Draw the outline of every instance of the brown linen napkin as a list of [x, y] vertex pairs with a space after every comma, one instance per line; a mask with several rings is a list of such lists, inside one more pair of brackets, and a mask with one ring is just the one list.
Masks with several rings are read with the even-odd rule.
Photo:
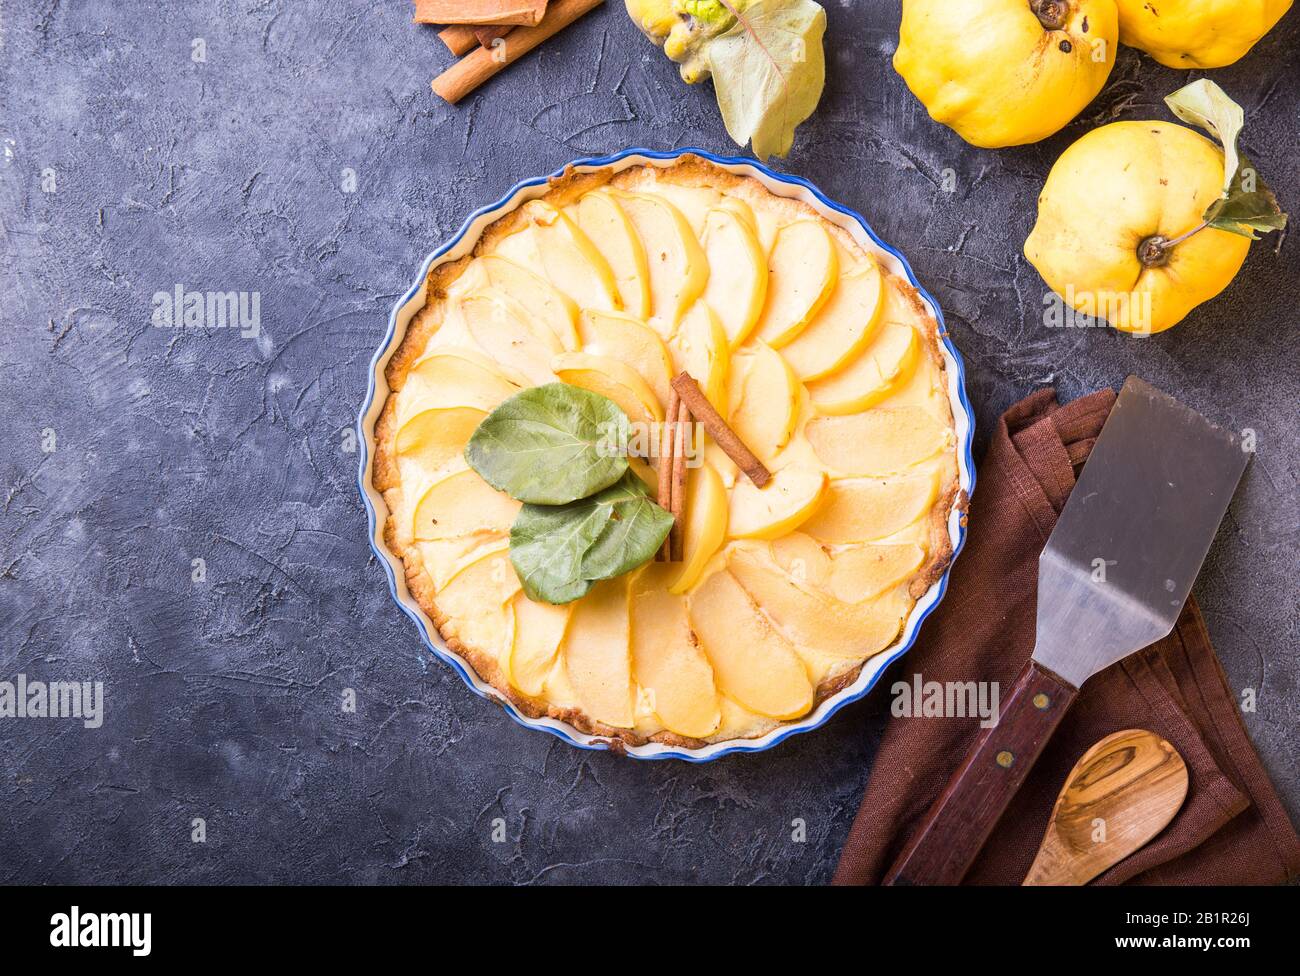
[[[1057, 795], [1076, 759], [1105, 735], [1129, 728], [1147, 728], [1163, 736], [1180, 752], [1189, 770], [1189, 797], [1172, 823], [1149, 844], [1099, 877], [1097, 884], [1271, 884], [1300, 876], [1300, 842], [1249, 740], [1195, 602], [1190, 599], [1171, 635], [1089, 680], [964, 880], [967, 884], [1020, 884], [1032, 863]], [[918, 673], [924, 681], [995, 681], [1008, 690], [1034, 647], [1038, 556], [1115, 399], [1108, 389], [1059, 406], [1053, 390], [1045, 388], [1010, 408], [1003, 416], [980, 470], [969, 516], [970, 536], [954, 567], [945, 599], [922, 629], [918, 642], [881, 683], [885, 687]], [[894, 717], [885, 730], [864, 799], [853, 824], [834, 879], [835, 884], [878, 884], [976, 737], [979, 719]]]

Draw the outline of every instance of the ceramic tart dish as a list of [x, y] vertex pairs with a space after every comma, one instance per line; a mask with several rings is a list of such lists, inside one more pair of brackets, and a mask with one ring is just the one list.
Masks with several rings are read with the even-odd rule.
[[[359, 477], [373, 542], [399, 605], [416, 621], [431, 651], [521, 723], [589, 748], [610, 748], [636, 757], [704, 760], [737, 751], [756, 751], [825, 722], [839, 707], [866, 694], [887, 664], [906, 650], [945, 589], [948, 569], [965, 536], [964, 513], [973, 482], [971, 415], [960, 364], [935, 303], [917, 284], [903, 257], [880, 241], [860, 216], [829, 201], [813, 185], [754, 163], [688, 149], [668, 154], [635, 149], [520, 183], [495, 205], [476, 211], [453, 238], [427, 259], [416, 284], [393, 310], [358, 423], [364, 449]], [[520, 503], [491, 487], [465, 462], [464, 445], [493, 407], [524, 389], [559, 381], [600, 393], [647, 426], [663, 421], [672, 374], [689, 371], [718, 411], [774, 474], [761, 491], [711, 442], [687, 477], [684, 559], [648, 563], [561, 606], [529, 600], [510, 562], [509, 537]], [[632, 459], [632, 470], [653, 486], [656, 460]]]

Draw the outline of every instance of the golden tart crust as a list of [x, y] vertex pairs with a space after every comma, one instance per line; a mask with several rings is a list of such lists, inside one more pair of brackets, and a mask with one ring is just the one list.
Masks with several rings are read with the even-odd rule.
[[[469, 256], [434, 267], [429, 273], [426, 305], [415, 314], [385, 370], [391, 392], [375, 426], [376, 450], [372, 479], [388, 506], [383, 535], [388, 548], [402, 559], [408, 590], [436, 625], [448, 647], [467, 660], [481, 678], [531, 718], [558, 718], [586, 733], [607, 738], [614, 747], [655, 742], [689, 749], [724, 740], [756, 737], [807, 714], [856, 679], [867, 660], [893, 644], [914, 603], [942, 576], [952, 557], [947, 518], [955, 505], [964, 510], [966, 500], [958, 485], [956, 439], [937, 324], [910, 283], [882, 268], [879, 323], [853, 362], [876, 349], [889, 325], [912, 327], [917, 340], [914, 368], [889, 396], [846, 416], [875, 412], [877, 419], [921, 403], [945, 433], [942, 449], [913, 467], [933, 477], [934, 492], [922, 515], [898, 534], [887, 534], [884, 541], [914, 544], [924, 550], [920, 565], [890, 586], [902, 610], [895, 636], [860, 659], [800, 654], [812, 687], [809, 707], [785, 719], [762, 715], [739, 704], [724, 688], [716, 688], [721, 723], [710, 735], [694, 736], [670, 730], [656, 715], [654, 697], [638, 684], [632, 664], [632, 728], [618, 727], [595, 719], [576, 698], [565, 675], [564, 650], [556, 653], [554, 694], [548, 684], [538, 695], [525, 694], [509, 680], [499, 652], [477, 645], [470, 630], [440, 603], [437, 577], [445, 589], [451, 568], [429, 564], [409, 525], [417, 499], [405, 497], [428, 487], [405, 485], [398, 443], [399, 400], [414, 368], [431, 347], [469, 341], [451, 335], [450, 313], [469, 267], [535, 221], [535, 212], [525, 204], [488, 225]], [[753, 218], [749, 226], [770, 258], [781, 228], [797, 222], [815, 222], [829, 235], [841, 260], [836, 284], [874, 258], [849, 235], [802, 202], [773, 195], [756, 180], [728, 172], [701, 158], [685, 155], [670, 167], [635, 166], [620, 172], [566, 173], [552, 180], [541, 201], [563, 212], [591, 190], [641, 194], [677, 202], [698, 233], [700, 212], [727, 198], [744, 202]], [[812, 517], [774, 541], [812, 541], [798, 529], [823, 525], [818, 547], [833, 560], [845, 551], [871, 547], [872, 543], [826, 541], [839, 529], [824, 526], [854, 523], [852, 493], [834, 500], [847, 508], [825, 516], [833, 502], [826, 492]], [[809, 421], [829, 422], [813, 404], [809, 388], [831, 384], [852, 366], [844, 366], [801, 385], [796, 433], [783, 451], [811, 456], [807, 433]], [[770, 540], [733, 539], [729, 536], [691, 588], [691, 593], [716, 573], [727, 572], [730, 558], [778, 559]], [[488, 536], [453, 568], [463, 568], [469, 560], [506, 548], [505, 537]], [[750, 338], [734, 351], [739, 357], [753, 352], [767, 324], [761, 319]], [[862, 481], [824, 463], [832, 487]], [[725, 476], [729, 500], [741, 475], [730, 469]], [[768, 466], [780, 469], [784, 455], [778, 451]], [[713, 452], [706, 456], [721, 468], [727, 463]], [[516, 383], [529, 384], [515, 372]]]

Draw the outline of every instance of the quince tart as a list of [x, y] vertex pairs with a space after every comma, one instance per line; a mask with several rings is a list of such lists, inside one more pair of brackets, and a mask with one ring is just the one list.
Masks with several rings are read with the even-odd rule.
[[[959, 498], [956, 436], [937, 324], [911, 285], [807, 204], [771, 193], [758, 181], [687, 154], [671, 165], [563, 174], [544, 193], [488, 225], [470, 255], [430, 270], [426, 300], [386, 368], [391, 393], [377, 421], [373, 482], [387, 502], [386, 543], [403, 561], [409, 590], [453, 649], [524, 714], [565, 720], [584, 732], [632, 745], [654, 741], [684, 747], [757, 736], [804, 715], [855, 678], [867, 659], [894, 645], [915, 602], [942, 575], [952, 556], [947, 521]], [[773, 474], [760, 489], [707, 437], [686, 479], [683, 558], [675, 562], [652, 561], [595, 585], [568, 604], [529, 599], [511, 561], [511, 532], [522, 503], [491, 486], [466, 460], [466, 444], [493, 408], [526, 389], [561, 382], [608, 397], [635, 423], [661, 423], [677, 372], [687, 371], [734, 431]], [[657, 459], [630, 459], [631, 471], [653, 486]]]

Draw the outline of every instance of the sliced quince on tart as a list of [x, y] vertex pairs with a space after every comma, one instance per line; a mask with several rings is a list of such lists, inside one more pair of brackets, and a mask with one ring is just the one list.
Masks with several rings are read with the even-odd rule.
[[583, 351], [617, 359], [629, 366], [641, 375], [662, 405], [666, 407], [670, 397], [670, 382], [673, 370], [672, 356], [659, 334], [640, 319], [624, 313], [603, 312], [595, 310], [583, 310], [579, 318], [578, 327]]
[[913, 524], [935, 504], [938, 488], [938, 472], [932, 470], [882, 479], [845, 479], [831, 482], [827, 499], [818, 512], [804, 524], [804, 532], [831, 545], [874, 541], [891, 535]]
[[754, 235], [762, 254], [767, 254], [758, 230], [759, 225], [753, 209], [746, 201], [736, 197], [728, 195], [717, 202], [716, 208], [728, 211], [743, 220]]
[[402, 425], [397, 434], [396, 447], [399, 454], [418, 457], [423, 465], [430, 470], [440, 468], [453, 458], [460, 456], [473, 432], [487, 415], [486, 411], [470, 407], [445, 407], [423, 410]]
[[693, 738], [703, 738], [713, 733], [720, 725], [721, 715], [712, 669], [691, 628], [684, 597], [665, 589], [677, 569], [668, 563], [646, 564], [630, 583], [631, 654], [636, 682], [649, 694], [652, 708], [669, 731]]
[[837, 474], [878, 477], [901, 472], [933, 456], [950, 443], [949, 430], [927, 411], [917, 407], [878, 408], [847, 416], [821, 416], [810, 419], [803, 430], [818, 458]]
[[665, 337], [671, 336], [684, 315], [704, 291], [710, 275], [707, 258], [691, 226], [681, 211], [664, 199], [649, 195], [620, 193], [615, 197], [636, 228], [645, 252], [649, 273], [651, 304], [650, 323]]
[[514, 262], [495, 254], [489, 254], [477, 259], [475, 263], [488, 286], [508, 296], [554, 332], [564, 349], [575, 350], [580, 346], [575, 325], [578, 307], [570, 298], [559, 291], [545, 278]]
[[396, 402], [395, 421], [397, 432], [394, 445], [397, 455], [416, 460], [427, 474], [440, 468], [460, 453], [473, 430], [492, 408], [520, 389], [503, 377], [490, 361], [469, 350], [446, 348], [441, 355], [427, 356], [419, 360], [408, 374]]
[[515, 627], [508, 669], [508, 679], [513, 687], [532, 698], [543, 694], [546, 679], [555, 663], [571, 612], [571, 605], [555, 605], [532, 601], [522, 592], [516, 594], [512, 599]]
[[766, 302], [756, 330], [757, 337], [777, 349], [794, 339], [809, 323], [835, 290], [839, 272], [839, 261], [835, 243], [821, 223], [813, 220], [798, 220], [781, 228], [768, 257], [769, 272]]
[[910, 326], [892, 322], [885, 322], [872, 342], [854, 360], [832, 375], [808, 383], [807, 387], [813, 403], [818, 412], [829, 415], [844, 415], [863, 411], [883, 401], [903, 386], [915, 371], [920, 353], [919, 334]]
[[740, 477], [732, 488], [729, 508], [728, 535], [733, 538], [772, 539], [792, 531], [812, 517], [826, 496], [829, 485], [826, 473], [818, 467], [797, 461], [773, 472], [771, 480], [764, 488], [758, 488], [748, 478]]
[[470, 407], [488, 412], [501, 402], [519, 391], [520, 387], [506, 378], [494, 362], [480, 352], [462, 347], [440, 346], [433, 348], [416, 362], [407, 378], [399, 402], [399, 424], [403, 424], [417, 413], [425, 409], [444, 407]]
[[794, 532], [771, 541], [770, 550], [773, 559], [794, 581], [814, 586], [824, 586], [829, 581], [832, 571], [832, 559], [821, 544], [803, 532]]
[[882, 309], [883, 276], [874, 262], [868, 261], [853, 273], [842, 277], [831, 297], [807, 326], [792, 340], [781, 349], [781, 353], [801, 381], [808, 382], [834, 373], [859, 355], [873, 339], [879, 323]]
[[729, 572], [722, 570], [713, 574], [694, 591], [689, 600], [690, 621], [712, 666], [718, 688], [746, 708], [761, 715], [779, 719], [794, 718], [807, 712], [813, 705], [814, 689], [803, 663], [791, 644], [758, 609], [747, 593]]
[[847, 603], [813, 587], [798, 583], [769, 560], [750, 550], [737, 549], [730, 552], [728, 569], [757, 605], [798, 650], [845, 658], [863, 658], [873, 654], [892, 643], [901, 626], [905, 600], [893, 599]]
[[747, 339], [757, 323], [766, 301], [768, 285], [767, 258], [754, 232], [751, 213], [748, 220], [734, 209], [720, 206], [709, 210], [706, 216], [702, 242], [710, 268], [709, 281], [703, 296], [705, 302], [715, 310], [726, 332], [730, 348], [734, 350]]
[[686, 520], [683, 543], [684, 556], [680, 566], [674, 565], [675, 574], [671, 577], [669, 589], [676, 594], [686, 593], [699, 578], [709, 560], [724, 542], [727, 530], [728, 508], [728, 496], [720, 475], [712, 465], [705, 462], [697, 468], [688, 470], [686, 502], [684, 508]]
[[644, 191], [660, 197], [680, 211], [698, 239], [703, 236], [707, 214], [725, 198], [718, 190], [707, 186], [692, 186], [668, 183], [656, 183], [652, 189]]
[[467, 296], [458, 303], [469, 333], [481, 348], [491, 353], [503, 367], [513, 371], [530, 385], [542, 385], [555, 379], [550, 367], [551, 358], [564, 350], [560, 340], [550, 328], [540, 323], [522, 306], [504, 294], [493, 290]]
[[687, 372], [694, 378], [710, 402], [719, 413], [725, 416], [728, 408], [726, 390], [730, 365], [730, 351], [725, 332], [718, 317], [707, 303], [700, 301], [694, 304], [684, 317], [669, 344], [678, 368]]
[[831, 561], [828, 588], [838, 599], [852, 603], [876, 597], [911, 576], [925, 561], [925, 550], [912, 542], [895, 544], [870, 544], [850, 547], [837, 552]]
[[508, 536], [499, 532], [482, 532], [472, 535], [446, 539], [421, 541], [414, 543], [423, 568], [432, 581], [435, 592], [441, 591], [459, 572], [472, 563], [507, 544]]
[[560, 353], [552, 361], [552, 369], [562, 382], [581, 387], [608, 398], [620, 407], [631, 422], [646, 425], [663, 421], [663, 412], [658, 399], [649, 385], [636, 370], [616, 358], [584, 352]]
[[501, 660], [505, 659], [512, 644], [515, 625], [513, 608], [510, 602], [521, 586], [509, 559], [508, 549], [501, 548], [476, 559], [457, 572], [437, 594], [438, 606], [445, 619], [442, 630], [445, 637], [454, 638], [467, 646], [487, 651]]
[[429, 541], [466, 537], [487, 533], [507, 535], [522, 503], [495, 489], [470, 468], [462, 468], [434, 482], [423, 494], [415, 507], [412, 528], [416, 541]]
[[575, 205], [578, 226], [601, 253], [613, 273], [624, 311], [642, 320], [651, 315], [650, 277], [645, 250], [635, 227], [616, 199], [608, 193], [597, 190], [584, 194]]
[[597, 582], [584, 598], [575, 602], [561, 648], [568, 680], [586, 713], [599, 722], [617, 728], [631, 728], [633, 724], [633, 706], [627, 576]]
[[782, 355], [759, 340], [747, 345], [745, 352], [732, 356], [728, 388], [729, 398], [728, 421], [740, 438], [762, 460], [770, 462], [789, 441], [794, 431], [799, 414], [802, 390], [798, 379]]
[[533, 222], [537, 259], [551, 283], [581, 308], [617, 310], [623, 306], [614, 272], [591, 239], [563, 212], [543, 201], [532, 201], [524, 206]]

